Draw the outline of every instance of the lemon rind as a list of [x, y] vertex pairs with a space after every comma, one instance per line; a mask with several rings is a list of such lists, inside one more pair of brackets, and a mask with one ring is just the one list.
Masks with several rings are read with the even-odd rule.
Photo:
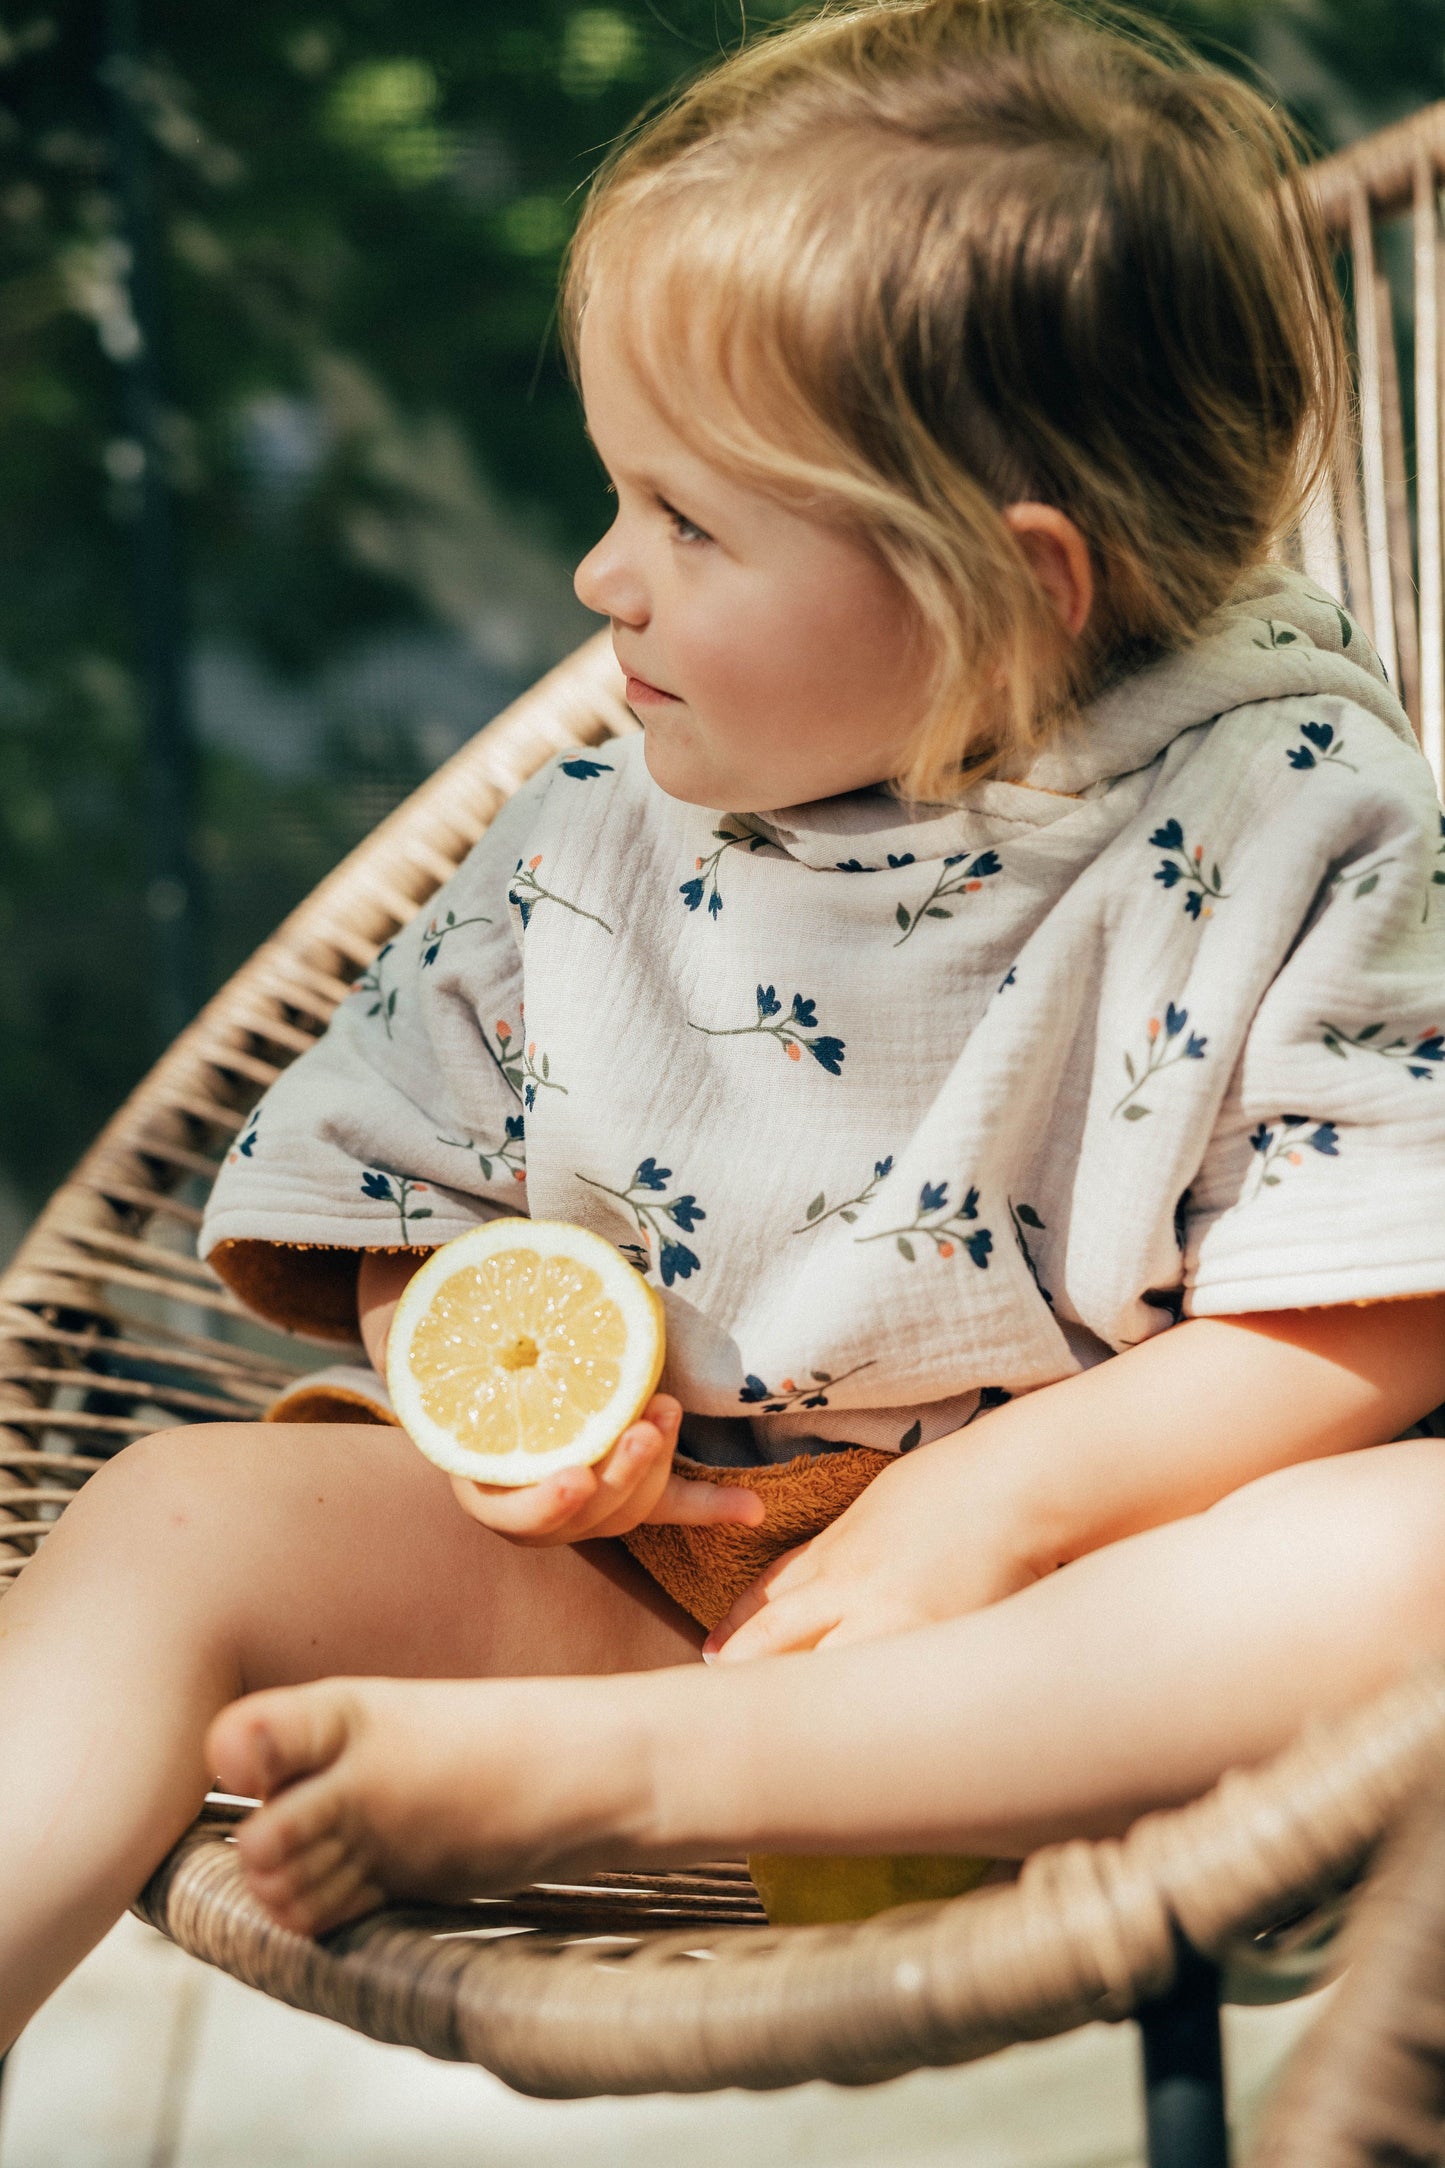
[[[485, 1222], [437, 1249], [405, 1287], [393, 1315], [387, 1350], [387, 1384], [395, 1416], [424, 1456], [446, 1472], [495, 1487], [521, 1488], [568, 1468], [590, 1465], [601, 1459], [651, 1398], [661, 1376], [665, 1355], [662, 1306], [656, 1292], [604, 1237], [569, 1223], [512, 1217]], [[502, 1456], [465, 1449], [421, 1407], [406, 1359], [416, 1327], [427, 1312], [434, 1290], [460, 1267], [523, 1241], [542, 1255], [574, 1255], [592, 1264], [623, 1308], [629, 1332], [619, 1384], [607, 1403], [589, 1417], [571, 1442], [545, 1453], [520, 1450]], [[635, 1316], [628, 1307], [634, 1294], [643, 1298], [654, 1328], [651, 1335], [640, 1329], [644, 1310], [640, 1303]]]

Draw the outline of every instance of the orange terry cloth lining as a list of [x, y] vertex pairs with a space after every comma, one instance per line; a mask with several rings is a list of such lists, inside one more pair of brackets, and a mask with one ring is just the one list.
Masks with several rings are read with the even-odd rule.
[[351, 1381], [362, 1376], [362, 1371], [340, 1366], [333, 1370], [323, 1370], [302, 1378], [286, 1389], [267, 1410], [264, 1419], [269, 1423], [356, 1423], [396, 1427], [395, 1419], [383, 1398], [367, 1393]]
[[798, 1457], [788, 1462], [747, 1468], [715, 1468], [675, 1454], [675, 1471], [691, 1480], [751, 1489], [763, 1499], [768, 1515], [762, 1526], [643, 1524], [619, 1539], [643, 1568], [691, 1616], [709, 1630], [721, 1622], [743, 1591], [782, 1553], [814, 1537], [842, 1513], [895, 1456], [859, 1445]]
[[[364, 1249], [240, 1239], [218, 1242], [206, 1261], [245, 1306], [267, 1322], [320, 1339], [354, 1343], [358, 1337], [356, 1281]], [[414, 1254], [419, 1261], [431, 1253], [431, 1246], [394, 1246], [387, 1254]]]

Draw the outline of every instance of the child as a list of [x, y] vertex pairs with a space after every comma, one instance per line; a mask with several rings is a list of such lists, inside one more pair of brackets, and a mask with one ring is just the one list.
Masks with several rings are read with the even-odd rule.
[[664, 1292], [666, 1385], [602, 1464], [511, 1493], [447, 1482], [386, 1424], [207, 1428], [134, 1446], [85, 1490], [0, 1613], [0, 2039], [7, 2038], [127, 1901], [194, 1812], [209, 1776], [273, 1799], [240, 1837], [255, 1890], [287, 1924], [314, 1932], [397, 1892], [493, 1886], [593, 1858], [667, 1860], [725, 1849], [1021, 1851], [1186, 1796], [1445, 1643], [1445, 1457], [1419, 1422], [1445, 1395], [1445, 903], [1434, 902], [1440, 822], [1428, 770], [1360, 632], [1267, 548], [1326, 455], [1342, 364], [1334, 289], [1279, 128], [1257, 96], [1173, 52], [1044, 0], [881, 0], [804, 17], [707, 75], [608, 164], [569, 264], [565, 316], [590, 432], [619, 496], [616, 522], [577, 572], [578, 594], [608, 619], [643, 735], [555, 762], [507, 803], [468, 861], [268, 1096], [216, 1188], [203, 1247], [260, 1313], [382, 1353], [391, 1304], [426, 1248], [496, 1211], [581, 1221], [615, 1240]]

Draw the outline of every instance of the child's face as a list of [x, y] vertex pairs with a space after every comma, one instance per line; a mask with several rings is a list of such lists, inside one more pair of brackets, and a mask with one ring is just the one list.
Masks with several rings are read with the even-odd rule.
[[645, 757], [654, 781], [676, 798], [719, 810], [766, 811], [870, 786], [897, 772], [922, 705], [921, 667], [909, 650], [904, 599], [897, 581], [861, 545], [745, 486], [703, 460], [673, 432], [632, 371], [594, 292], [582, 319], [579, 359], [589, 432], [617, 490], [615, 522], [578, 567], [574, 584], [582, 603], [611, 619], [615, 652], [630, 680], [628, 698], [645, 730]]

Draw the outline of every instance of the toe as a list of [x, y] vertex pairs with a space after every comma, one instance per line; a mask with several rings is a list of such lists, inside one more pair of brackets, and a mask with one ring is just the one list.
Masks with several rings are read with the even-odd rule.
[[247, 1873], [247, 1883], [253, 1895], [280, 1925], [297, 1934], [314, 1936], [378, 1908], [384, 1901], [384, 1894], [358, 1858], [349, 1854], [333, 1864], [331, 1870], [306, 1887], [297, 1886], [288, 1873]]
[[313, 1851], [342, 1840], [345, 1803], [339, 1788], [326, 1774], [291, 1786], [248, 1817], [237, 1830], [236, 1843], [247, 1870], [265, 1871], [283, 1868], [306, 1879], [304, 1861]]
[[349, 1701], [342, 1688], [329, 1681], [314, 1685], [273, 1690], [247, 1696], [224, 1710], [211, 1726], [206, 1743], [207, 1759], [223, 1787], [241, 1796], [267, 1798], [286, 1785], [333, 1762], [347, 1743]]

